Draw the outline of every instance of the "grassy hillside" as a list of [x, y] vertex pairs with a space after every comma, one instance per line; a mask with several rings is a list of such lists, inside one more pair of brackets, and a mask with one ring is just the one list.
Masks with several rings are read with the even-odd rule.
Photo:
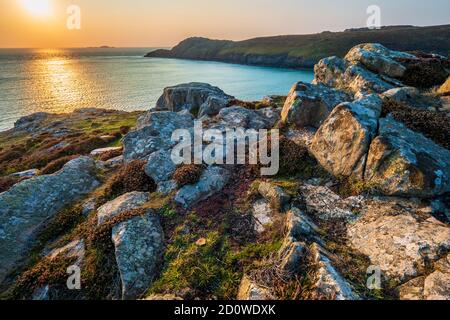
[[406, 51], [419, 50], [449, 56], [450, 52], [450, 25], [423, 27], [403, 26], [385, 27], [379, 30], [357, 29], [347, 30], [343, 32], [323, 32], [319, 34], [278, 36], [257, 38], [238, 42], [222, 40], [213, 40], [202, 38], [190, 38], [183, 41], [171, 50], [159, 50], [149, 53], [146, 57], [183, 58], [188, 59], [222, 61], [227, 62], [247, 64], [299, 68], [311, 67], [321, 58], [334, 55], [343, 56], [354, 45], [367, 42], [378, 42], [392, 49]]

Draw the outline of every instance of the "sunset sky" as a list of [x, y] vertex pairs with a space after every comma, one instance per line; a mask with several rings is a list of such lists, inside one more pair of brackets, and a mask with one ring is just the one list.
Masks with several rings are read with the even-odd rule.
[[[367, 18], [366, 10], [369, 5], [376, 4], [382, 8], [382, 25], [403, 24], [427, 25], [450, 24], [450, 1], [446, 0], [417, 1], [413, 0], [314, 0], [122, 0], [0, 0], [0, 47], [80, 47], [106, 45], [121, 47], [169, 47], [190, 36], [201, 36], [214, 38], [240, 40], [260, 36], [286, 34], [301, 34], [318, 32], [326, 30], [339, 31], [348, 28], [365, 26]], [[81, 9], [81, 30], [70, 31], [66, 28], [67, 8], [71, 4], [77, 4]]]

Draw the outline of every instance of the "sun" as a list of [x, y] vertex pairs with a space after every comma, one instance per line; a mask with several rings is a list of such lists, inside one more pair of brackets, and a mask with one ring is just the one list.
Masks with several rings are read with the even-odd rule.
[[50, 15], [51, 11], [50, 1], [48, 0], [22, 0], [22, 3], [25, 9], [35, 16], [45, 17]]

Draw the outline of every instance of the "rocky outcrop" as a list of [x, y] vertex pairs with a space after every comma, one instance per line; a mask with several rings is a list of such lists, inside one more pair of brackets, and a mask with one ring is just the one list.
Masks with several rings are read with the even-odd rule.
[[371, 143], [366, 165], [365, 180], [371, 185], [388, 195], [396, 195], [426, 197], [431, 197], [443, 194], [450, 191], [450, 151], [439, 146], [422, 135], [409, 129], [404, 125], [389, 117], [380, 120], [379, 134]]
[[337, 57], [330, 57], [321, 60], [314, 68], [315, 76], [313, 83], [316, 84], [322, 83], [335, 88], [348, 91], [354, 94], [360, 93], [364, 94], [377, 93], [382, 93], [395, 87], [391, 82], [395, 83], [397, 87], [402, 85], [400, 82], [392, 80], [386, 81], [372, 72], [358, 65], [350, 64], [346, 61]]
[[360, 63], [369, 70], [374, 72], [380, 74], [395, 78], [402, 78], [407, 68], [396, 60], [403, 59], [408, 59], [417, 60], [417, 57], [407, 53], [390, 50], [380, 44], [374, 43], [369, 43], [367, 44], [361, 44], [354, 47], [349, 51], [345, 57], [345, 60], [355, 64]]
[[184, 207], [187, 208], [199, 201], [206, 199], [215, 193], [220, 191], [227, 183], [229, 178], [229, 173], [226, 169], [216, 166], [210, 166], [203, 172], [201, 178], [196, 184], [192, 185], [187, 185], [181, 188], [177, 193], [174, 199], [175, 201]]
[[110, 220], [116, 216], [124, 212], [139, 208], [145, 203], [149, 200], [149, 194], [144, 192], [130, 192], [118, 197], [115, 199], [106, 203], [100, 207], [97, 211], [97, 216], [98, 226]]
[[417, 204], [407, 200], [402, 201], [388, 198], [373, 201], [364, 207], [357, 221], [348, 226], [347, 235], [350, 243], [353, 248], [368, 256], [372, 264], [379, 267], [388, 278], [403, 281], [419, 276], [434, 261], [438, 260], [443, 252], [450, 249], [450, 228], [425, 212], [421, 212]]
[[154, 152], [164, 148], [167, 149], [176, 144], [171, 140], [172, 134], [176, 129], [188, 129], [193, 127], [193, 119], [192, 115], [182, 113], [178, 113], [166, 111], [160, 112], [150, 112], [140, 119], [138, 130], [128, 133], [124, 138], [123, 142], [124, 146], [124, 155], [125, 161], [128, 161], [136, 159], [144, 159]]
[[92, 151], [91, 151], [90, 155], [94, 157], [100, 156], [104, 154], [106, 154], [112, 152], [117, 152], [122, 150], [122, 147], [105, 147], [107, 148], [102, 148], [96, 149]]
[[152, 210], [148, 210], [145, 215], [139, 216], [133, 218], [115, 225], [112, 230], [112, 240], [114, 244], [116, 260], [120, 275], [122, 286], [122, 299], [136, 299], [146, 292], [157, 274], [159, 264], [162, 258], [164, 244], [163, 233], [159, 220]]
[[96, 169], [94, 161], [88, 157], [80, 157], [69, 162], [57, 174], [36, 177], [16, 184], [8, 191], [0, 194], [0, 258], [2, 262], [0, 268], [0, 283], [26, 254], [30, 248], [30, 244], [34, 241], [37, 232], [47, 220], [52, 218], [55, 214], [65, 206], [77, 200], [91, 191], [99, 185], [96, 175]]
[[378, 127], [378, 119], [381, 113], [381, 99], [375, 95], [370, 95], [362, 98], [351, 103], [344, 103], [337, 106], [316, 133], [313, 139], [310, 149], [316, 158], [324, 168], [336, 176], [353, 177], [362, 179], [367, 155], [372, 139], [376, 136]]
[[227, 95], [220, 89], [205, 83], [188, 83], [166, 88], [165, 87], [163, 95], [158, 100], [154, 109], [156, 111], [166, 111], [178, 112], [183, 110], [187, 110], [194, 114], [198, 114], [200, 117], [205, 115], [210, 116], [217, 115], [221, 109], [227, 107], [230, 102], [234, 97]]
[[308, 126], [318, 128], [334, 108], [334, 107], [343, 102], [351, 101], [352, 100], [348, 94], [342, 91], [334, 89], [320, 83], [316, 85], [314, 85], [302, 82], [298, 82], [291, 88], [281, 114], [282, 122], [288, 124], [292, 124], [300, 128]]

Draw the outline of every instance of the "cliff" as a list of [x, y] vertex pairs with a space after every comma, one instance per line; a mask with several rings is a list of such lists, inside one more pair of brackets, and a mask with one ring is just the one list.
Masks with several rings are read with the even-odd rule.
[[145, 57], [176, 58], [198, 60], [217, 61], [241, 64], [291, 68], [311, 68], [321, 59], [328, 56], [335, 56], [343, 57], [354, 45], [371, 42], [379, 43], [395, 50], [406, 51], [419, 50], [448, 56], [450, 52], [450, 25], [428, 27], [396, 26], [384, 27], [380, 30], [358, 29], [352, 29], [341, 32], [323, 32], [318, 34], [302, 35], [288, 35], [269, 37], [264, 37], [240, 41], [214, 40], [196, 37], [186, 39], [170, 50], [161, 49], [148, 53]]

